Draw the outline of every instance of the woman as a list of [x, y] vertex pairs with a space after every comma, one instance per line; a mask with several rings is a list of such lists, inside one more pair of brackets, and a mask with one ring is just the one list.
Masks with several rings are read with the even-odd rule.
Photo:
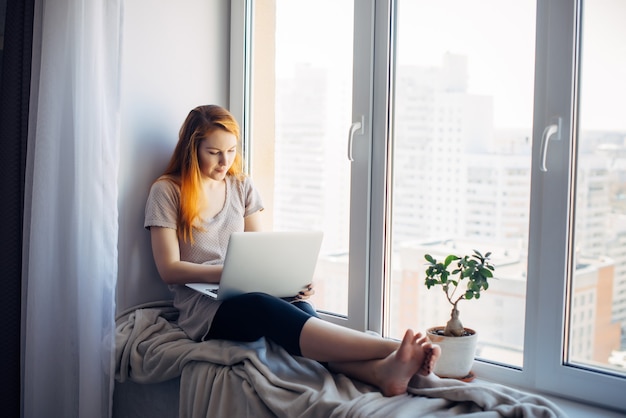
[[312, 285], [304, 289], [289, 302], [282, 299], [259, 293], [246, 294], [223, 301], [214, 300], [183, 286], [190, 282], [219, 283], [229, 235], [236, 231], [258, 231], [263, 208], [260, 197], [251, 180], [242, 173], [242, 160], [239, 148], [239, 127], [232, 115], [225, 109], [214, 105], [198, 106], [190, 112], [180, 130], [178, 142], [165, 173], [152, 185], [146, 207], [145, 227], [150, 230], [154, 258], [160, 275], [174, 293], [174, 304], [180, 312], [178, 324], [193, 340], [224, 339], [238, 341], [254, 341], [263, 336], [279, 344], [291, 354], [305, 357], [326, 363], [330, 370], [358, 379], [378, 387], [385, 396], [405, 394], [409, 380], [416, 373], [428, 375], [440, 354], [440, 348], [431, 344], [420, 334], [408, 329], [401, 343], [322, 321], [307, 301], [314, 293]]

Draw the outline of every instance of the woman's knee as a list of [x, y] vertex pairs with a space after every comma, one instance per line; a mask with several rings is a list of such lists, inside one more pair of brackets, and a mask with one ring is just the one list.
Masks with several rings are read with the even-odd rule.
[[296, 301], [298, 302], [293, 302], [292, 304], [297, 307], [301, 310], [312, 316], [320, 318], [314, 307], [309, 303], [305, 301]]
[[289, 311], [295, 307], [281, 299], [259, 292], [253, 292], [240, 295], [223, 301], [218, 311], [222, 311], [227, 317], [258, 326], [264, 323], [280, 321], [280, 318], [288, 314]]
[[253, 292], [240, 295], [232, 299], [232, 303], [237, 304], [238, 308], [243, 311], [247, 311], [250, 313], [262, 314], [264, 312], [272, 312], [282, 307], [284, 310], [284, 305], [286, 302], [281, 299], [277, 298], [265, 293], [259, 292]]

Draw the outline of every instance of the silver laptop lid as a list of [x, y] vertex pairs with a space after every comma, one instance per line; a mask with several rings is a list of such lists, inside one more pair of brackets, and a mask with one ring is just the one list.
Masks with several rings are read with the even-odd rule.
[[240, 232], [232, 234], [229, 241], [219, 288], [219, 300], [238, 294], [253, 292], [263, 292], [279, 297], [289, 297], [294, 296], [312, 281], [316, 266], [323, 237], [323, 233], [319, 231], [281, 232]]

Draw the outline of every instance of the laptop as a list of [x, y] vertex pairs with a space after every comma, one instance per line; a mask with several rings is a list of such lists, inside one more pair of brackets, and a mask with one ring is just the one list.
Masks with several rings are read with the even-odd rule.
[[238, 232], [231, 234], [229, 241], [219, 284], [195, 283], [187, 283], [188, 287], [215, 299], [222, 300], [240, 294], [252, 292], [262, 292], [278, 297], [294, 297], [312, 281], [318, 258], [323, 236], [322, 231], [275, 231], [273, 232]]

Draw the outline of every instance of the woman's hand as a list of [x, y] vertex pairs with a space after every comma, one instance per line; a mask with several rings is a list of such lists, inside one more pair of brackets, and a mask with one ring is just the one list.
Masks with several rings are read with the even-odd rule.
[[298, 295], [295, 296], [294, 300], [297, 301], [301, 301], [309, 299], [309, 298], [315, 294], [314, 285], [311, 283], [301, 290]]

